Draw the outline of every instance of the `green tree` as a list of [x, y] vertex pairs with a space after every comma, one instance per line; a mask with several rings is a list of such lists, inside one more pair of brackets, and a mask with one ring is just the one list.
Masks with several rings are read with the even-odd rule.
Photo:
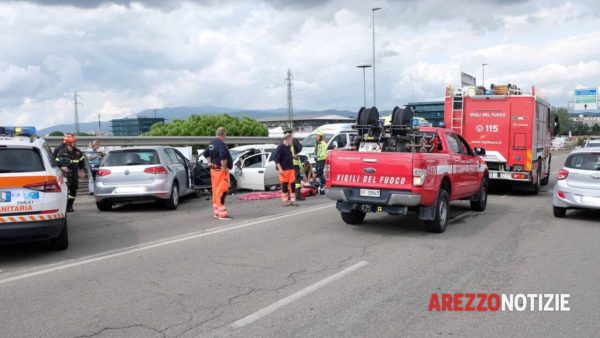
[[228, 136], [268, 136], [268, 130], [264, 125], [253, 119], [245, 117], [239, 118], [231, 116], [227, 114], [219, 115], [192, 115], [186, 120], [177, 119], [165, 124], [159, 123], [153, 125], [150, 130], [145, 136], [214, 136], [217, 128], [221, 126], [227, 128]]
[[559, 116], [560, 130], [560, 134], [565, 135], [563, 134], [568, 134], [569, 130], [571, 130], [572, 124], [571, 116], [566, 108], [562, 107], [560, 107], [555, 110], [555, 115]]
[[61, 131], [53, 131], [48, 135], [51, 136], [64, 136], [64, 133]]

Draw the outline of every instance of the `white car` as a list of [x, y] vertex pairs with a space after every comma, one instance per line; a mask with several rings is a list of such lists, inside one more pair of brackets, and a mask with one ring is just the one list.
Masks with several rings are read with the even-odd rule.
[[600, 139], [589, 139], [587, 140], [586, 140], [583, 146], [583, 148], [598, 147], [600, 147]]
[[563, 168], [559, 171], [556, 184], [553, 193], [553, 212], [555, 217], [565, 217], [566, 213], [568, 209], [600, 209], [600, 147], [582, 148], [571, 153], [566, 160]]
[[44, 140], [35, 136], [35, 128], [29, 127], [18, 128], [8, 127], [0, 127], [0, 243], [42, 240], [48, 240], [50, 249], [57, 250], [65, 250], [68, 246], [67, 216], [66, 212], [67, 200], [67, 185], [62, 171], [58, 166], [50, 149]]
[[301, 154], [307, 156], [311, 164], [315, 165], [316, 157], [315, 150], [317, 133], [322, 131], [324, 134], [324, 139], [327, 144], [328, 150], [343, 148], [349, 149], [351, 146], [358, 131], [352, 130], [352, 124], [344, 123], [332, 124], [324, 125], [318, 128], [301, 141], [303, 148]]

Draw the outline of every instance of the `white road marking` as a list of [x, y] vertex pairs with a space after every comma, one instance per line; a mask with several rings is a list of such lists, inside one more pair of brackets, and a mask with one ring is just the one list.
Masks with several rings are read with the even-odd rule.
[[252, 323], [299, 299], [304, 297], [329, 284], [369, 264], [367, 261], [361, 261], [353, 265], [326, 278], [274, 303], [251, 314], [231, 324], [231, 327], [235, 329], [239, 329]]
[[54, 264], [47, 265], [41, 269], [28, 270], [15, 272], [12, 276], [0, 279], [0, 285], [7, 283], [41, 275], [64, 270], [97, 262], [113, 258], [143, 251], [175, 244], [182, 242], [205, 237], [230, 231], [240, 229], [259, 224], [295, 216], [332, 207], [335, 204], [328, 204], [328, 205], [316, 207], [294, 212], [285, 213], [271, 217], [267, 217], [245, 223], [221, 226], [200, 231], [172, 237], [147, 243], [115, 250]]

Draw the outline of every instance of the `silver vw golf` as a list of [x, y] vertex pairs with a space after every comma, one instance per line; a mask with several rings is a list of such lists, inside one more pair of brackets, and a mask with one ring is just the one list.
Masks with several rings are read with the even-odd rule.
[[110, 151], [106, 155], [97, 171], [94, 195], [98, 209], [102, 211], [109, 211], [115, 203], [150, 200], [162, 202], [167, 209], [176, 209], [179, 203], [179, 197], [195, 193], [195, 188], [193, 176], [194, 170], [192, 163], [188, 160], [175, 148], [159, 146], [135, 147]]
[[600, 147], [592, 147], [590, 148], [584, 148], [573, 151], [568, 157], [563, 167], [559, 172], [553, 194], [553, 212], [555, 217], [565, 217], [567, 209], [600, 209]]

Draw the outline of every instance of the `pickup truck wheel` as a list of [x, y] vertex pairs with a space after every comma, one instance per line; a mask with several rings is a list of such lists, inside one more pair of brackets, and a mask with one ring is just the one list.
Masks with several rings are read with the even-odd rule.
[[566, 215], [567, 209], [562, 207], [553, 206], [553, 213], [555, 217], [560, 218], [564, 218]]
[[355, 225], [361, 224], [363, 223], [366, 216], [366, 213], [360, 211], [354, 210], [350, 212], [341, 212], [341, 216], [344, 222], [348, 224]]
[[484, 180], [481, 185], [480, 190], [477, 196], [477, 200], [471, 200], [470, 203], [471, 209], [474, 211], [485, 211], [487, 205], [487, 201], [488, 193], [487, 194], [488, 186], [487, 181]]
[[445, 231], [447, 227], [448, 223], [449, 209], [449, 197], [448, 193], [445, 189], [441, 189], [439, 193], [435, 208], [435, 218], [432, 220], [425, 220], [424, 223], [428, 231], [434, 233], [441, 233]]

